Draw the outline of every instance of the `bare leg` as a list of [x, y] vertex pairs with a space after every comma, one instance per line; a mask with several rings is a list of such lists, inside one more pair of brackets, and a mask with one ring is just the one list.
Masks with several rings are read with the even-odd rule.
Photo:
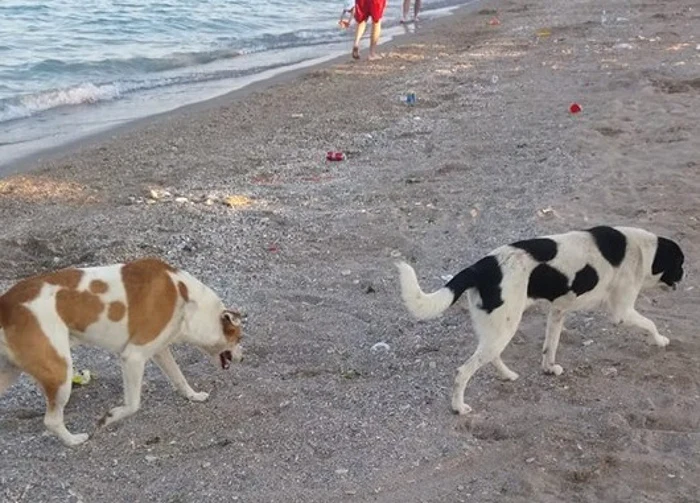
[[352, 55], [354, 59], [360, 59], [359, 48], [360, 41], [365, 32], [367, 21], [363, 21], [358, 23], [356, 28], [355, 37], [353, 48]]
[[182, 373], [169, 348], [166, 347], [153, 357], [154, 361], [168, 378], [174, 387], [186, 398], [190, 400], [199, 402], [204, 401], [210, 396], [205, 392], [197, 392], [193, 390]]
[[514, 381], [518, 379], [519, 375], [515, 372], [508, 368], [499, 356], [491, 362], [496, 369], [499, 375], [503, 380]]
[[401, 21], [403, 23], [407, 21], [408, 21], [408, 17], [410, 6], [411, 0], [403, 0], [402, 14]]
[[639, 313], [632, 307], [622, 316], [622, 322], [627, 325], [640, 328], [648, 332], [651, 337], [650, 343], [662, 347], [664, 347], [668, 345], [670, 341], [667, 337], [660, 335], [653, 321], [645, 317]]
[[420, 12], [422, 4], [422, 0], [415, 0], [414, 9], [414, 20], [417, 21], [418, 21], [419, 12]]
[[548, 374], [561, 375], [564, 369], [559, 365], [555, 364], [556, 354], [562, 329], [564, 322], [565, 314], [561, 311], [553, 309], [549, 313], [547, 323], [545, 339], [543, 347], [542, 368], [544, 372]]
[[370, 60], [376, 59], [379, 57], [376, 53], [376, 49], [380, 38], [381, 30], [381, 20], [373, 22], [372, 28], [370, 44], [369, 57]]
[[140, 407], [141, 391], [145, 362], [141, 356], [132, 354], [127, 356], [122, 356], [122, 368], [124, 392], [124, 405], [113, 408], [101, 419], [99, 425], [107, 425], [133, 415]]

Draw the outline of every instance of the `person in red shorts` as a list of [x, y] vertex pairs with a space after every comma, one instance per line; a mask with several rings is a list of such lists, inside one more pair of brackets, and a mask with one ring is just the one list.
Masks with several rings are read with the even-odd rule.
[[376, 48], [380, 37], [381, 27], [381, 21], [386, 5], [386, 0], [355, 0], [354, 15], [357, 24], [354, 43], [352, 53], [354, 59], [360, 59], [359, 46], [360, 41], [365, 31], [367, 22], [370, 17], [372, 20], [372, 27], [370, 43], [369, 56], [370, 60], [377, 58]]

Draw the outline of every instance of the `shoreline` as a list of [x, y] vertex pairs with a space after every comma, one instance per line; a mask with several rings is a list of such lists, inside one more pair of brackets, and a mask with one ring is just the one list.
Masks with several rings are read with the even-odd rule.
[[[348, 61], [350, 49], [347, 54], [321, 57], [322, 61], [310, 64], [304, 61], [292, 64], [282, 70], [267, 70], [261, 74], [272, 72], [271, 77], [258, 77], [262, 74], [251, 75], [253, 82], [244, 84], [240, 87], [220, 95], [180, 106], [173, 109], [138, 118], [113, 126], [109, 126], [104, 130], [87, 134], [59, 145], [44, 148], [31, 154], [23, 155], [5, 164], [0, 164], [0, 180], [15, 175], [31, 172], [38, 163], [55, 161], [64, 156], [88, 147], [95, 146], [129, 132], [138, 130], [173, 118], [179, 114], [194, 114], [238, 100], [243, 99], [250, 94], [263, 91], [275, 86], [293, 81], [308, 73], [343, 63]], [[467, 0], [465, 4], [434, 9], [435, 14], [420, 23], [427, 29], [435, 29], [436, 23], [444, 22], [454, 15], [463, 12], [467, 14], [477, 10], [486, 0]], [[407, 32], [395, 35], [390, 39], [381, 43], [380, 47], [387, 49], [401, 43], [416, 34]], [[364, 34], [363, 41], [365, 48], [368, 43], [368, 35]], [[349, 48], [353, 44], [350, 36], [347, 42]], [[399, 25], [390, 28], [397, 30], [403, 27]], [[366, 60], [358, 64], [369, 64]]]

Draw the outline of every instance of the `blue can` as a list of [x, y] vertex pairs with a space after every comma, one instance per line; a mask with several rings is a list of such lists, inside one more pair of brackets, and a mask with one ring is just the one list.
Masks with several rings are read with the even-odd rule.
[[410, 105], [414, 105], [416, 102], [416, 97], [415, 93], [408, 93], [406, 97], [406, 103]]

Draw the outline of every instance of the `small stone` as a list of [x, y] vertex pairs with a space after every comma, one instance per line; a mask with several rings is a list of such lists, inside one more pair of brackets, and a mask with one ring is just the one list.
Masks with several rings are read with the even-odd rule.
[[602, 370], [604, 376], [609, 377], [613, 377], [617, 376], [618, 372], [617, 368], [613, 367], [608, 367]]
[[202, 463], [202, 468], [209, 468], [211, 466], [211, 462], [207, 462], [209, 461]]
[[676, 478], [676, 475], [674, 474], [669, 473], [668, 475], [667, 473], [668, 478], [672, 478], [670, 479]]
[[592, 339], [589, 339], [582, 342], [583, 346], [586, 347], [590, 345], [594, 342]]
[[150, 463], [155, 461], [158, 459], [157, 456], [151, 455], [146, 455], [145, 458], [146, 462]]
[[429, 364], [429, 368], [432, 369], [436, 369], [437, 365], [435, 361], [430, 361]]
[[189, 201], [187, 197], [177, 197], [176, 199], [175, 197], [175, 202], [182, 204], [182, 203], [186, 203]]
[[344, 475], [348, 473], [349, 471], [348, 469], [342, 468], [338, 468], [340, 469], [336, 469], [335, 472], [338, 475]]
[[341, 275], [344, 276], [349, 276], [352, 272], [352, 271], [348, 269], [344, 269], [346, 270], [341, 271]]
[[204, 204], [208, 206], [212, 206], [213, 205], [215, 201], [213, 199], [209, 198], [207, 198]]
[[149, 192], [149, 194], [150, 198], [156, 200], [160, 198], [160, 196], [156, 190], [152, 189]]
[[535, 461], [535, 457], [530, 457], [526, 459], [525, 462], [529, 464]]
[[347, 495], [351, 495], [351, 496], [356, 494], [358, 492], [354, 490], [346, 490], [345, 493]]

